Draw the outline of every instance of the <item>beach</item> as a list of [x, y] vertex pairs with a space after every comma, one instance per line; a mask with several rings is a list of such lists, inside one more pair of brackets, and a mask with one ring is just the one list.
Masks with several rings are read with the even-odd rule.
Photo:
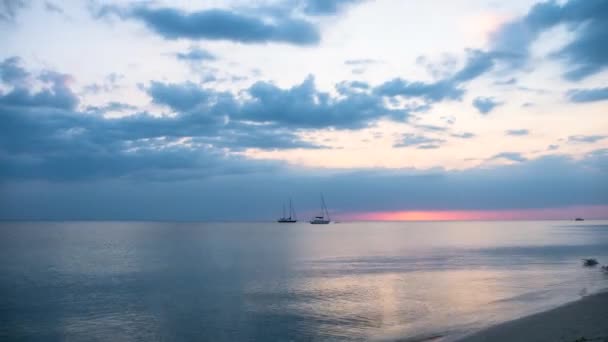
[[501, 342], [513, 341], [530, 342], [570, 342], [597, 341], [604, 342], [608, 341], [608, 292], [602, 292], [597, 294], [586, 296], [579, 300], [548, 311], [539, 313], [503, 323], [489, 328], [459, 340], [457, 342], [480, 342], [484, 341]]

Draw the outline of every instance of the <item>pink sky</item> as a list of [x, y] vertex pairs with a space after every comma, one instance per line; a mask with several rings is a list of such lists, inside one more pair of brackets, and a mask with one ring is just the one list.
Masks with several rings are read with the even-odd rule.
[[593, 206], [575, 206], [556, 208], [526, 209], [492, 210], [415, 210], [353, 213], [346, 213], [341, 215], [342, 219], [349, 220], [400, 221], [437, 221], [460, 220], [525, 220], [548, 219], [552, 220], [557, 219], [572, 219], [576, 217], [581, 217], [587, 219], [608, 219], [608, 205], [595, 205]]

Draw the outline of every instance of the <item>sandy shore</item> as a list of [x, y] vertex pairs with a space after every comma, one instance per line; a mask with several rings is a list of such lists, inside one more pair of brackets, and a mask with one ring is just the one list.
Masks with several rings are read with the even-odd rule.
[[579, 300], [554, 309], [497, 325], [459, 340], [457, 342], [479, 342], [483, 341], [502, 342], [580, 342], [587, 341], [608, 342], [608, 292], [603, 292], [585, 297]]

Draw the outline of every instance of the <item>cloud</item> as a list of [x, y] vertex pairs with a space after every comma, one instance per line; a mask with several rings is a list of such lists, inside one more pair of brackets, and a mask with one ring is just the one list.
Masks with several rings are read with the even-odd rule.
[[553, 145], [549, 145], [547, 148], [547, 150], [551, 151], [559, 149], [559, 145], [551, 144]]
[[[38, 80], [44, 84], [44, 88], [37, 92], [32, 92], [22, 84], [15, 85], [12, 90], [6, 93], [0, 93], [0, 105], [12, 107], [45, 107], [63, 109], [71, 109], [75, 108], [79, 101], [77, 97], [67, 85], [69, 77], [63, 74], [47, 71], [38, 76]], [[14, 74], [8, 78], [14, 83], [16, 75]]]
[[460, 100], [465, 91], [456, 87], [452, 83], [443, 81], [429, 83], [418, 81], [409, 81], [397, 78], [379, 85], [375, 89], [376, 93], [385, 96], [389, 96], [420, 97], [432, 102], [437, 102], [445, 99]]
[[363, 91], [370, 89], [370, 85], [368, 83], [360, 81], [343, 81], [335, 85], [336, 90], [341, 94], [346, 95]]
[[84, 94], [98, 94], [104, 92], [110, 92], [119, 88], [119, 81], [124, 78], [124, 75], [115, 73], [109, 73], [104, 79], [102, 83], [94, 83], [84, 86], [83, 91]]
[[407, 133], [402, 136], [400, 140], [392, 146], [397, 148], [402, 147], [415, 147], [419, 149], [433, 149], [438, 148], [440, 144], [445, 141], [441, 139], [428, 137], [423, 135], [419, 135], [410, 133]]
[[585, 89], [574, 89], [567, 92], [567, 96], [570, 101], [575, 103], [594, 102], [599, 101], [608, 100], [608, 87], [603, 88]]
[[137, 111], [138, 107], [125, 103], [112, 101], [101, 106], [87, 106], [86, 109], [87, 112], [93, 112], [104, 115], [103, 114], [108, 112], [112, 112]]
[[48, 12], [62, 14], [64, 13], [63, 9], [57, 5], [52, 3], [53, 2], [45, 1], [44, 3], [44, 7]]
[[[398, 78], [386, 82], [376, 87], [376, 93], [386, 96], [393, 96], [416, 97], [422, 98], [431, 103], [446, 100], [460, 100], [466, 91], [461, 87], [465, 83], [471, 81], [492, 69], [496, 60], [504, 58], [504, 54], [497, 52], [487, 52], [470, 48], [467, 52], [467, 57], [463, 66], [451, 75], [437, 81], [433, 82], [410, 81]], [[492, 108], [499, 104], [496, 102]], [[487, 104], [486, 100], [483, 104]]]
[[379, 63], [379, 61], [372, 59], [349, 59], [344, 62], [345, 65], [354, 66], [365, 66]]
[[21, 66], [22, 60], [18, 57], [9, 57], [0, 63], [0, 80], [9, 85], [23, 84], [28, 77], [29, 77], [29, 73]]
[[365, 127], [370, 123], [381, 118], [391, 118], [401, 120], [406, 120], [409, 114], [408, 109], [388, 109], [380, 96], [366, 92], [351, 92], [346, 97], [333, 98], [330, 94], [318, 91], [315, 85], [314, 78], [310, 75], [304, 82], [287, 89], [282, 89], [270, 83], [264, 82], [257, 82], [250, 87], [247, 92], [251, 96], [251, 100], [243, 102], [235, 118], [245, 120], [263, 122], [270, 122], [287, 127], [312, 128], [331, 127], [346, 129]]
[[608, 136], [600, 135], [574, 135], [568, 137], [568, 142], [573, 143], [594, 143], [598, 141], [602, 140], [608, 137]]
[[494, 65], [494, 59], [498, 57], [496, 53], [490, 53], [479, 50], [467, 50], [467, 54], [468, 54], [466, 62], [462, 69], [460, 70], [451, 77], [451, 82], [456, 83], [460, 83], [464, 82], [469, 81], [478, 77], [484, 73], [490, 70]]
[[[220, 220], [228, 218], [242, 220], [267, 220], [275, 217], [277, 208], [271, 203], [279, 203], [288, 196], [295, 196], [299, 213], [316, 212], [318, 205], [318, 190], [322, 189], [331, 211], [338, 217], [343, 213], [378, 211], [423, 210], [478, 210], [540, 208], [554, 208], [575, 205], [606, 205], [608, 201], [608, 184], [606, 180], [608, 168], [608, 153], [600, 150], [577, 159], [562, 155], [553, 155], [511, 164], [450, 171], [435, 169], [426, 170], [398, 169], [321, 170], [315, 169], [300, 170], [277, 167], [252, 166], [246, 173], [237, 173], [244, 166], [235, 161], [233, 167], [226, 167], [227, 174], [197, 178], [147, 179], [117, 178], [83, 182], [40, 182], [18, 181], [4, 182], [0, 208], [0, 217], [16, 219], [118, 219], [181, 220]], [[209, 168], [213, 171], [222, 172], [222, 168]], [[201, 210], [200, 203], [205, 203], [205, 210]]]
[[452, 137], [464, 139], [471, 139], [475, 137], [475, 134], [474, 134], [470, 132], [465, 132], [461, 133], [455, 133], [451, 134]]
[[308, 15], [334, 15], [340, 12], [345, 9], [349, 5], [359, 3], [365, 0], [301, 0], [300, 2], [303, 7], [303, 12]]
[[0, 0], [0, 21], [8, 22], [13, 21], [16, 17], [19, 11], [25, 8], [29, 3], [29, 1], [21, 0]]
[[176, 53], [176, 57], [180, 60], [187, 61], [193, 61], [198, 62], [206, 60], [211, 61], [216, 60], [216, 57], [214, 55], [207, 51], [197, 47], [191, 47], [188, 52], [184, 52]]
[[495, 81], [494, 84], [497, 85], [503, 86], [506, 85], [513, 85], [517, 83], [517, 79], [515, 78], [512, 78], [508, 79], [500, 81]]
[[[275, 167], [278, 163], [251, 161], [243, 157], [235, 156], [233, 152], [254, 148], [266, 150], [300, 148], [318, 148], [325, 147], [301, 139], [297, 131], [276, 125], [253, 122], [242, 122], [236, 118], [229, 120], [229, 116], [238, 114], [243, 108], [232, 95], [199, 88], [190, 83], [168, 84], [154, 82], [146, 89], [156, 103], [166, 106], [175, 112], [170, 116], [138, 112], [136, 107], [121, 102], [111, 102], [99, 107], [88, 106], [85, 112], [77, 112], [78, 99], [68, 86], [68, 76], [56, 72], [46, 71], [35, 78], [49, 85], [39, 90], [15, 88], [6, 94], [0, 94], [0, 115], [3, 123], [0, 128], [0, 162], [3, 166], [0, 176], [4, 178], [69, 180], [126, 177], [148, 178], [163, 177], [197, 177], [234, 172], [246, 172], [250, 165], [253, 171], [259, 167]], [[110, 111], [124, 111], [137, 112], [132, 115], [116, 118], [105, 118], [104, 114]]]
[[433, 125], [425, 124], [414, 124], [413, 126], [417, 128], [421, 129], [425, 131], [434, 132], [444, 132], [448, 130], [448, 127], [442, 126]]
[[562, 4], [552, 1], [547, 1], [534, 5], [526, 15], [502, 26], [492, 37], [494, 51], [511, 54], [511, 65], [517, 67], [523, 65], [529, 56], [529, 49], [533, 42], [537, 40], [541, 33], [558, 25], [563, 25], [573, 33], [574, 38], [564, 46], [551, 54], [555, 58], [562, 60], [569, 66], [569, 70], [564, 73], [565, 78], [572, 81], [580, 80], [604, 70], [608, 65], [608, 50], [605, 43], [608, 32], [608, 2], [601, 0], [569, 0]]
[[513, 130], [509, 130], [505, 131], [505, 134], [511, 136], [526, 136], [530, 134], [529, 130], [525, 129], [511, 129]]
[[503, 152], [495, 155], [488, 159], [490, 160], [505, 159], [511, 161], [519, 162], [523, 162], [528, 160], [519, 153], [513, 152]]
[[152, 98], [154, 103], [165, 105], [177, 111], [186, 111], [192, 109], [197, 106], [210, 99], [210, 97], [215, 95], [214, 91], [201, 88], [196, 84], [189, 82], [178, 84], [168, 84], [156, 81], [152, 81], [150, 85], [146, 90]]
[[361, 128], [382, 118], [389, 118], [397, 120], [406, 120], [410, 112], [417, 108], [390, 109], [386, 107], [381, 97], [373, 94], [366, 88], [364, 83], [342, 83], [337, 86], [345, 92], [339, 97], [333, 97], [328, 93], [317, 91], [313, 77], [310, 76], [300, 84], [284, 89], [267, 82], [257, 82], [240, 92], [244, 96], [240, 99], [231, 94], [201, 87], [193, 83], [169, 84], [153, 81], [146, 90], [156, 104], [167, 106], [173, 110], [195, 117], [212, 121], [232, 120], [254, 122], [262, 124], [269, 124], [296, 129], [307, 129], [332, 127], [343, 129]]
[[494, 98], [490, 97], [478, 97], [473, 100], [473, 106], [482, 114], [486, 114], [490, 113], [493, 109], [502, 104], [502, 103], [495, 100]]
[[311, 23], [305, 20], [292, 17], [275, 17], [270, 20], [225, 9], [211, 9], [188, 12], [173, 8], [154, 8], [142, 5], [125, 8], [109, 6], [102, 7], [97, 14], [101, 18], [115, 13], [124, 19], [133, 19], [141, 21], [151, 30], [166, 39], [172, 40], [179, 39], [202, 40], [225, 40], [243, 43], [267, 43], [274, 42], [298, 45], [314, 45], [320, 42], [320, 35], [317, 28]]

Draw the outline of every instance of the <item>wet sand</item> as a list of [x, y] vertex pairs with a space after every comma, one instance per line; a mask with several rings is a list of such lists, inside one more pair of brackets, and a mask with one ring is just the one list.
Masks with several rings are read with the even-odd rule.
[[548, 342], [608, 342], [608, 291], [587, 296], [579, 300], [551, 310], [499, 324], [459, 340], [458, 342]]

